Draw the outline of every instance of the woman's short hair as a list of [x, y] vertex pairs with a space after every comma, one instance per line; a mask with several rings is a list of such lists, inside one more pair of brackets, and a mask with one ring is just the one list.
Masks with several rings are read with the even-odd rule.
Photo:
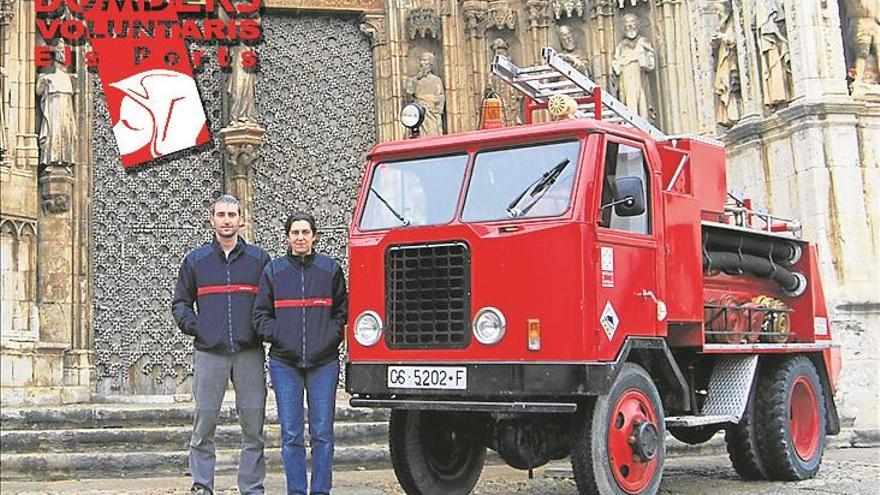
[[313, 235], [317, 235], [318, 231], [317, 232], [316, 222], [313, 216], [309, 213], [301, 211], [297, 211], [289, 215], [285, 223], [285, 235], [289, 234], [292, 224], [297, 221], [304, 221], [308, 222], [311, 228]]

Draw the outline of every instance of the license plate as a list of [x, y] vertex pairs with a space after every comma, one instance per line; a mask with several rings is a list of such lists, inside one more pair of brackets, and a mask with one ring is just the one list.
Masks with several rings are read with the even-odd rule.
[[387, 371], [387, 383], [389, 388], [439, 389], [465, 390], [467, 386], [467, 369], [463, 367], [441, 367], [419, 366], [388, 366]]

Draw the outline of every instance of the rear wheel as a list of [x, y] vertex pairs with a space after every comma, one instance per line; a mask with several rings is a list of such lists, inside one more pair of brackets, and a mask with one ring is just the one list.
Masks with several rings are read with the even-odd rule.
[[392, 462], [396, 477], [407, 494], [414, 495], [454, 495], [470, 493], [480, 476], [486, 456], [486, 447], [466, 416], [443, 412], [392, 410], [389, 426], [389, 443]]
[[659, 487], [665, 460], [665, 430], [662, 404], [657, 389], [647, 372], [641, 367], [632, 363], [626, 363], [606, 396], [599, 396], [595, 401], [585, 405], [578, 415], [576, 432], [571, 455], [573, 470], [579, 492], [604, 495], [639, 494], [655, 494]]
[[758, 394], [758, 406], [761, 411], [760, 433], [758, 446], [768, 474], [773, 480], [801, 480], [814, 477], [819, 468], [825, 447], [826, 417], [825, 400], [819, 377], [814, 365], [807, 357], [798, 356], [785, 359], [770, 369], [766, 380], [762, 381]]

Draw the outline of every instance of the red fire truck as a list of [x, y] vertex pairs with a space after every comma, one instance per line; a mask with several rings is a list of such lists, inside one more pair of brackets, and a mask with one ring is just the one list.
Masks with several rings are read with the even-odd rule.
[[840, 367], [838, 348], [833, 344], [814, 245], [800, 239], [798, 222], [776, 217], [727, 192], [724, 150], [720, 143], [699, 137], [667, 136], [600, 89], [547, 47], [542, 66], [521, 68], [497, 56], [492, 71], [524, 94], [528, 121], [533, 111], [555, 106], [584, 117], [381, 144], [371, 151], [349, 235], [351, 297], [346, 386], [353, 406], [391, 408], [389, 439], [393, 467], [403, 488], [412, 495], [470, 493], [479, 477], [489, 448], [513, 468], [528, 470], [569, 456], [580, 493], [656, 494], [664, 468], [666, 432], [690, 444], [702, 443], [723, 429], [732, 466], [745, 479], [799, 480], [813, 477], [819, 468], [826, 435], [840, 432], [833, 395]]

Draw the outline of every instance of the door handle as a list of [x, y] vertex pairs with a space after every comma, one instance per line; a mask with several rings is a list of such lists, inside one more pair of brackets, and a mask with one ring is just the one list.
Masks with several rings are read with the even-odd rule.
[[636, 295], [641, 297], [650, 299], [656, 303], [660, 302], [659, 301], [658, 299], [652, 291], [643, 289], [639, 292], [636, 293]]
[[636, 295], [647, 299], [651, 299], [655, 303], [657, 312], [656, 316], [658, 321], [662, 321], [665, 320], [668, 313], [668, 309], [664, 301], [659, 300], [653, 292], [649, 290], [644, 289], [636, 293]]

